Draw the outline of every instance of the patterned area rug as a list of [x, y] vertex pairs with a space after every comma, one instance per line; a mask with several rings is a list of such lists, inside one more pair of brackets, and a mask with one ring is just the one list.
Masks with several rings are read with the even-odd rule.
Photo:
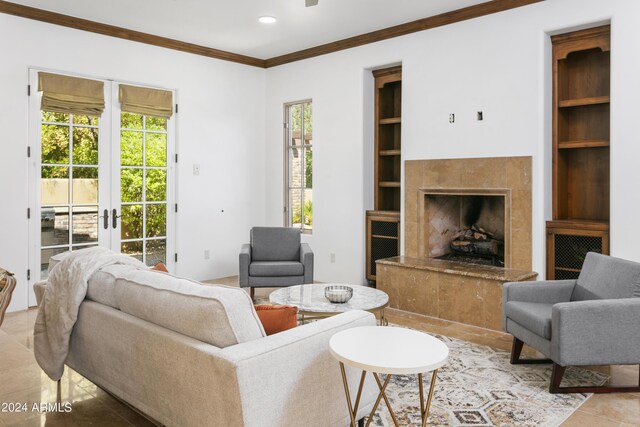
[[[510, 365], [508, 352], [444, 336], [433, 335], [446, 343], [450, 350], [448, 363], [439, 370], [428, 422], [428, 426], [519, 426], [558, 426], [586, 400], [587, 394], [549, 394], [548, 389], [552, 365]], [[404, 376], [393, 376], [387, 388], [387, 394], [400, 424], [404, 426], [420, 425], [419, 402], [419, 392], [416, 375]], [[563, 385], [604, 384], [609, 376], [578, 368], [568, 368], [563, 379]], [[385, 404], [382, 400], [371, 425], [382, 426], [393, 426], [393, 422]], [[425, 392], [427, 394], [431, 375], [424, 375]]]

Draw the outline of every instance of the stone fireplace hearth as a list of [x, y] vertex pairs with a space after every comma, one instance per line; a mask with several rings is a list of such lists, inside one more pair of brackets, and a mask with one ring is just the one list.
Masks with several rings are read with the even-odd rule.
[[[500, 330], [502, 286], [504, 282], [534, 280], [538, 274], [531, 271], [531, 232], [532, 216], [531, 193], [531, 157], [495, 157], [490, 158], [427, 160], [405, 161], [404, 200], [404, 256], [377, 261], [377, 287], [389, 294], [391, 307], [422, 314], [498, 330]], [[459, 252], [470, 252], [461, 257]]]

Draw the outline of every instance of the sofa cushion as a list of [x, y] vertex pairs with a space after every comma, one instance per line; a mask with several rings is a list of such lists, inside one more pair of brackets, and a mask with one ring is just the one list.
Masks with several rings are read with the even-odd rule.
[[549, 340], [551, 339], [551, 330], [552, 308], [553, 304], [524, 302], [516, 301], [510, 301], [505, 304], [505, 313], [507, 318], [511, 319], [529, 330], [539, 336]]
[[252, 276], [270, 277], [287, 276], [302, 276], [304, 273], [303, 264], [295, 261], [255, 261], [250, 264], [249, 269], [249, 275]]
[[600, 299], [610, 299], [629, 298], [635, 296], [640, 296], [640, 263], [630, 261], [595, 253], [589, 252], [586, 257], [571, 298], [572, 301], [578, 301]]
[[295, 261], [299, 260], [300, 246], [300, 231], [297, 229], [282, 227], [255, 227], [251, 229], [251, 255], [252, 261]]
[[118, 309], [120, 309], [115, 296], [115, 287], [116, 279], [122, 277], [127, 273], [136, 270], [137, 267], [130, 265], [113, 264], [102, 268], [89, 277], [87, 284], [87, 291], [86, 298], [93, 301]]
[[148, 269], [137, 269], [116, 280], [115, 293], [116, 300], [121, 311], [163, 327], [221, 348], [264, 337], [264, 331], [248, 294], [239, 288], [216, 285], [206, 285]]

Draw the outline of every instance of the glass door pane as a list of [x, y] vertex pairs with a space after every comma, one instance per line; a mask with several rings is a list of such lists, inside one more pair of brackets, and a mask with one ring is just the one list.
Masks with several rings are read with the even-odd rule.
[[121, 220], [120, 241], [120, 252], [136, 257], [150, 266], [160, 262], [167, 263], [167, 209], [168, 204], [167, 183], [168, 179], [167, 160], [167, 119], [120, 112], [119, 188], [119, 199]]
[[100, 229], [99, 220], [100, 194], [101, 188], [98, 171], [100, 134], [98, 117], [77, 115], [42, 111], [40, 118], [40, 164], [39, 168], [40, 188], [39, 210], [40, 214], [40, 279], [46, 278], [50, 256], [60, 253], [98, 245]]

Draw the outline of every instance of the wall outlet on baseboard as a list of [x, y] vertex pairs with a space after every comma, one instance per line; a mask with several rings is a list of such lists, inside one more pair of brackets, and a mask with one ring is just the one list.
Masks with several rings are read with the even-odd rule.
[[210, 258], [210, 250], [205, 250], [204, 253], [204, 258], [205, 260], [209, 260]]
[[330, 253], [330, 261], [331, 263], [335, 263], [336, 257], [335, 253]]

